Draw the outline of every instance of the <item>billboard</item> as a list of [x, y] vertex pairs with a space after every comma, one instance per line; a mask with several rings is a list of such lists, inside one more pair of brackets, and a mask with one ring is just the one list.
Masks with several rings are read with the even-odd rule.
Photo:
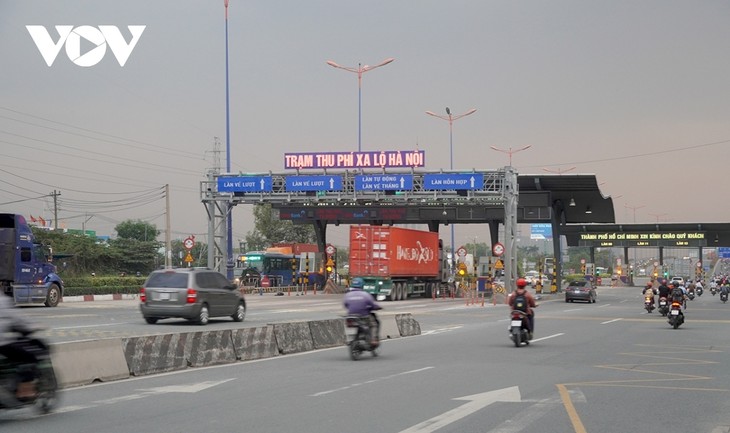
[[553, 238], [552, 232], [552, 228], [551, 224], [547, 223], [539, 223], [537, 224], [531, 224], [531, 230], [530, 239], [535, 240], [549, 240]]

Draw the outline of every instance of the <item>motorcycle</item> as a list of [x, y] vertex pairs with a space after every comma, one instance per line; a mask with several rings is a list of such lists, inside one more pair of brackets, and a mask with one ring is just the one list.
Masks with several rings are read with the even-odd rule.
[[650, 313], [654, 310], [655, 306], [654, 304], [654, 300], [652, 296], [645, 296], [645, 309], [646, 309], [648, 313]]
[[510, 337], [514, 343], [515, 347], [520, 347], [523, 342], [528, 346], [531, 336], [529, 333], [528, 317], [525, 312], [518, 310], [513, 310], [511, 313], [511, 319], [509, 331]]
[[659, 300], [659, 305], [658, 310], [662, 317], [667, 316], [667, 315], [669, 311], [669, 306], [666, 298], [662, 296]]
[[[27, 335], [17, 337], [18, 343], [22, 345], [26, 350], [34, 354], [37, 360], [36, 365], [17, 365], [0, 354], [0, 409], [15, 409], [23, 407], [34, 406], [40, 413], [47, 414], [56, 406], [58, 385], [52, 364], [48, 347], [43, 341]], [[27, 377], [28, 373], [32, 374], [35, 383], [36, 395], [31, 398], [21, 400], [16, 397], [17, 388], [21, 381], [21, 377]]]
[[720, 293], [720, 300], [724, 303], [726, 303], [728, 299], [728, 293], [725, 291], [724, 291]]
[[697, 296], [701, 296], [703, 293], [703, 289], [702, 287], [698, 287], [697, 286], [696, 291]]
[[684, 316], [681, 310], [682, 304], [677, 301], [672, 301], [670, 312], [668, 314], [668, 323], [676, 330], [680, 325], [684, 323]]
[[711, 286], [710, 289], [712, 295], [714, 296], [717, 292], [717, 288], [713, 286]]
[[377, 325], [374, 318], [370, 315], [365, 316], [349, 315], [345, 317], [345, 326], [347, 337], [347, 343], [348, 349], [351, 359], [355, 361], [359, 359], [364, 351], [370, 351], [373, 357], [377, 357], [380, 345], [380, 341], [373, 342], [372, 331], [376, 329]]
[[687, 296], [689, 300], [694, 300], [695, 296], [695, 290], [693, 289], [687, 291]]

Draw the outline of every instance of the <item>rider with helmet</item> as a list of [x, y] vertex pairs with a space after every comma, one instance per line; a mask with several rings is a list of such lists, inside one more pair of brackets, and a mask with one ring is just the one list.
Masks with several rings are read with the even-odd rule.
[[529, 330], [529, 336], [530, 340], [534, 331], [534, 313], [533, 308], [537, 307], [534, 296], [526, 290], [528, 284], [525, 278], [518, 278], [516, 282], [516, 290], [508, 296], [508, 304], [511, 310], [515, 310], [515, 300], [519, 298], [524, 297], [527, 305], [525, 311], [527, 318]]
[[350, 287], [344, 297], [344, 306], [347, 310], [347, 315], [370, 316], [375, 323], [374, 332], [372, 332], [372, 340], [371, 344], [375, 346], [379, 343], [379, 335], [380, 323], [374, 311], [381, 309], [371, 294], [363, 290], [364, 285], [364, 281], [361, 277], [356, 277], [351, 280]]
[[651, 302], [654, 307], [655, 303], [655, 296], [657, 292], [654, 288], [652, 282], [648, 282], [644, 289], [642, 290], [642, 294], [646, 297], [651, 296]]
[[[34, 331], [35, 329], [14, 307], [14, 303], [11, 297], [13, 292], [6, 293], [8, 296], [0, 295], [0, 355], [4, 356], [9, 361], [18, 366], [28, 366], [37, 364], [37, 357], [30, 351], [14, 337], [15, 332], [25, 335]], [[16, 397], [21, 400], [25, 400], [34, 398], [36, 394], [36, 390], [33, 371], [28, 369], [21, 369], [21, 382], [17, 384], [16, 393]]]

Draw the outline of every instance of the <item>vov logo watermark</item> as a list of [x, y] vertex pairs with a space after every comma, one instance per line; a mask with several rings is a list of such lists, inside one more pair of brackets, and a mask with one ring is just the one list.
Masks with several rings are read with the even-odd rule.
[[[124, 66], [146, 27], [145, 25], [131, 25], [127, 27], [132, 36], [128, 44], [117, 26], [103, 25], [96, 27], [85, 25], [75, 27], [70, 25], [56, 25], [55, 28], [59, 35], [58, 41], [54, 41], [46, 28], [40, 25], [27, 25], [26, 27], [43, 58], [49, 67], [53, 64], [64, 44], [67, 57], [75, 64], [84, 67], [94, 66], [104, 58], [108, 45], [120, 66]], [[81, 54], [82, 38], [95, 46]]]

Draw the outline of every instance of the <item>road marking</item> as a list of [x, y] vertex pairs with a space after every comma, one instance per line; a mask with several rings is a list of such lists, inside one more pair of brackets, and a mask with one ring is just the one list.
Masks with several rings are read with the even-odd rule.
[[598, 308], [602, 308], [610, 306], [612, 304], [604, 304], [597, 307]]
[[366, 384], [369, 384], [384, 380], [386, 380], [405, 375], [409, 374], [421, 372], [436, 368], [432, 366], [422, 368], [403, 372], [390, 375], [368, 380], [364, 382], [360, 383], [356, 383], [337, 388], [319, 392], [310, 395], [310, 397], [317, 397], [345, 390]]
[[564, 335], [564, 333], [557, 333], [559, 334], [555, 334], [537, 339], [530, 340], [531, 343], [546, 340], [551, 338], [558, 337]]
[[623, 320], [622, 318], [617, 318], [615, 319], [603, 322], [600, 323], [602, 324], [607, 324]]
[[576, 433], [586, 433], [586, 430], [572, 402], [569, 391], [567, 389], [564, 384], [556, 384], [560, 393], [563, 404], [570, 419], [574, 429]]
[[524, 431], [527, 427], [552, 410], [561, 401], [553, 401], [550, 399], [545, 399], [534, 404], [525, 410], [521, 410], [515, 418], [506, 420], [496, 428], [489, 431], [486, 433], [519, 433]]
[[495, 402], [521, 402], [520, 389], [516, 386], [506, 388], [473, 395], [456, 398], [452, 400], [466, 400], [469, 402], [451, 410], [401, 431], [400, 433], [430, 433], [438, 430], [450, 424], [470, 415]]
[[448, 327], [440, 328], [423, 332], [422, 333], [421, 335], [432, 335], [450, 331], [458, 329], [463, 328], [463, 325], [456, 325]]
[[567, 312], [580, 311], [584, 309], [581, 308], [576, 308], [578, 309], [572, 309], [564, 310], [562, 311]]
[[115, 326], [124, 325], [132, 323], [133, 322], [120, 322], [118, 323], [99, 324], [89, 325], [70, 326], [68, 327], [54, 327], [52, 330], [56, 331], [57, 330], [80, 329], [78, 328], [96, 328], [106, 326]]
[[166, 386], [148, 389], [139, 390], [139, 393], [121, 396], [103, 400], [97, 400], [88, 405], [78, 405], [62, 407], [54, 411], [54, 413], [61, 413], [70, 412], [93, 408], [104, 405], [109, 405], [120, 402], [136, 400], [156, 395], [171, 393], [196, 393], [236, 379], [231, 378], [218, 381], [209, 381], [191, 384]]

